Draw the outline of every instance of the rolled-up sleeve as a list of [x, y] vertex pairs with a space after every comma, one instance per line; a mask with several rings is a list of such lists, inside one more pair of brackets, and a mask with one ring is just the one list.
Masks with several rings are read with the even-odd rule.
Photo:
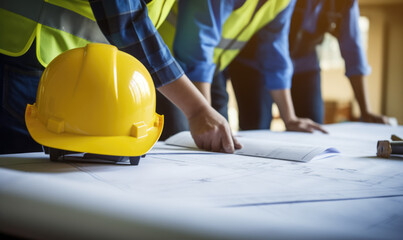
[[252, 39], [250, 44], [256, 46], [248, 49], [254, 51], [247, 54], [244, 54], [238, 57], [237, 61], [241, 61], [260, 72], [259, 76], [264, 79], [260, 79], [265, 83], [265, 87], [269, 90], [288, 89], [291, 87], [291, 81], [293, 70], [293, 65], [289, 53], [288, 37], [290, 26], [291, 16], [295, 6], [296, 0], [291, 0], [288, 6], [276, 16], [276, 18], [256, 33], [256, 34]]
[[355, 0], [352, 6], [347, 11], [344, 15], [343, 20], [341, 24], [340, 34], [338, 38], [341, 52], [342, 56], [345, 61], [346, 75], [347, 77], [359, 75], [366, 75], [370, 73], [371, 69], [367, 61], [365, 50], [362, 43], [362, 38], [359, 26], [359, 11], [358, 2], [359, 1]]
[[147, 7], [145, 1], [135, 0], [89, 0], [90, 4], [98, 25], [110, 43], [125, 52], [135, 57], [147, 68], [153, 79], [154, 83], [157, 88], [177, 79], [183, 75], [183, 70], [171, 54], [168, 48], [157, 31], [148, 15]]
[[213, 78], [216, 66], [213, 61], [214, 49], [218, 44], [221, 38], [222, 27], [225, 21], [231, 13], [234, 7], [234, 1], [230, 0], [225, 1], [209, 0], [180, 0], [178, 7], [178, 19], [176, 28], [176, 32], [173, 51], [176, 58], [184, 70], [187, 76], [194, 82], [207, 82], [211, 83]]

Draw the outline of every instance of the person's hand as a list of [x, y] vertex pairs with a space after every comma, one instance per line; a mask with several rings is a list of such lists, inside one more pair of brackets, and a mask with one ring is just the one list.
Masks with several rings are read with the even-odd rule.
[[301, 118], [295, 117], [297, 118], [294, 118], [285, 122], [286, 130], [289, 131], [307, 132], [311, 133], [315, 131], [315, 130], [320, 131], [324, 133], [328, 133], [326, 130], [321, 127], [321, 125], [315, 122], [310, 119], [306, 118]]
[[376, 123], [389, 124], [389, 118], [387, 116], [374, 114], [372, 113], [364, 113], [366, 114], [362, 114], [361, 119], [364, 122], [372, 123]]
[[316, 123], [310, 119], [306, 118], [298, 118], [295, 114], [290, 91], [289, 89], [280, 89], [278, 90], [271, 90], [270, 93], [273, 99], [277, 105], [279, 109], [281, 117], [285, 124], [287, 131], [291, 131], [308, 132], [312, 133], [315, 129], [324, 133], [328, 132], [322, 128], [318, 123]]
[[191, 134], [197, 146], [201, 149], [210, 151], [219, 152], [233, 153], [237, 149], [243, 148], [242, 146], [232, 134], [228, 123], [224, 117], [223, 117], [217, 112], [209, 106], [200, 111], [196, 114], [192, 116], [188, 119], [190, 128]]
[[178, 79], [157, 89], [183, 111], [188, 120], [191, 134], [197, 146], [201, 149], [219, 152], [233, 153], [236, 149], [240, 149], [242, 146], [232, 134], [227, 120], [211, 107], [209, 103], [196, 87], [190, 82], [186, 75], [183, 75]]
[[349, 78], [361, 112], [361, 121], [366, 122], [373, 123], [392, 124], [392, 123], [388, 117], [386, 116], [374, 114], [370, 109], [369, 98], [369, 96], [367, 88], [367, 81], [365, 80], [365, 76], [361, 75], [358, 75], [354, 76], [350, 76]]

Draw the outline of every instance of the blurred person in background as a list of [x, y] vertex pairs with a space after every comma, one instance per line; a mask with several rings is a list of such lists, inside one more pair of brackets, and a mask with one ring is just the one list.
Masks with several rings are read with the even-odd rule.
[[[366, 58], [359, 26], [359, 9], [357, 0], [297, 0], [291, 22], [289, 38], [290, 52], [294, 68], [291, 91], [292, 98], [297, 116], [309, 118], [318, 123], [324, 123], [324, 104], [321, 92], [321, 71], [316, 47], [323, 41], [325, 33], [329, 33], [336, 37], [340, 47], [341, 54], [345, 61], [346, 75], [349, 79], [361, 111], [361, 121], [377, 123], [388, 123], [388, 117], [375, 114], [370, 110], [367, 84], [365, 76], [369, 74], [371, 70]], [[261, 39], [254, 38], [255, 43], [247, 46], [229, 67], [229, 71], [238, 103], [240, 128], [244, 130], [253, 129], [269, 129], [272, 118], [271, 106], [273, 102], [272, 98], [263, 91], [265, 74], [250, 63], [253, 55], [257, 53]], [[251, 78], [247, 85], [243, 79], [251, 76], [262, 76]]]

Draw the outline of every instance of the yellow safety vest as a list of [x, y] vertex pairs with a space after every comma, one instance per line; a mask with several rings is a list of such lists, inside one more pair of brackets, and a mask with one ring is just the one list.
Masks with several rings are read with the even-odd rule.
[[[216, 65], [216, 70], [222, 71], [226, 68], [256, 32], [270, 22], [282, 11], [288, 6], [290, 0], [270, 0], [265, 3], [257, 10], [258, 0], [246, 0], [244, 4], [239, 8], [232, 12], [226, 21], [223, 26], [222, 35], [219, 44], [215, 47], [214, 52], [213, 60]], [[175, 4], [171, 10], [166, 20], [158, 30], [165, 42], [172, 51], [173, 43], [175, 34], [175, 30], [177, 10], [177, 4]]]
[[[87, 0], [2, 0], [0, 3], [0, 53], [10, 56], [20, 56], [27, 52], [36, 37], [36, 54], [39, 61], [44, 67], [56, 56], [65, 51], [73, 48], [82, 47], [90, 42], [109, 43], [102, 33], [96, 22], [90, 6]], [[152, 0], [147, 5], [149, 17], [157, 28], [163, 23], [169, 12], [175, 0]]]

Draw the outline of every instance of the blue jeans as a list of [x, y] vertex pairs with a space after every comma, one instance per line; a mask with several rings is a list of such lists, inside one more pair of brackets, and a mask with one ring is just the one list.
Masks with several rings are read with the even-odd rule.
[[[264, 129], [270, 129], [272, 117], [272, 105], [273, 101], [268, 91], [265, 87], [259, 72], [241, 62], [235, 60], [229, 67], [229, 73], [232, 83], [237, 101], [239, 110], [239, 126], [241, 130]], [[321, 91], [321, 82], [320, 71], [309, 72], [294, 74], [292, 81], [292, 86], [291, 90], [292, 98], [296, 114], [299, 117], [309, 118], [318, 123], [323, 123], [324, 111], [324, 106]]]
[[212, 107], [224, 117], [228, 120], [228, 106], [229, 96], [227, 90], [226, 91], [227, 82], [228, 76], [227, 78], [226, 72], [221, 72], [214, 76], [213, 81], [211, 87], [211, 103]]
[[40, 145], [33, 140], [28, 131], [25, 124], [25, 110], [28, 103], [32, 105], [35, 101], [38, 84], [42, 73], [42, 69], [12, 62], [5, 61], [8, 57], [2, 56], [0, 58], [0, 93], [1, 97], [0, 102], [1, 106], [0, 113], [0, 154], [15, 153], [43, 151]]
[[321, 92], [321, 78], [320, 71], [313, 71], [309, 72], [298, 73], [294, 74], [292, 81], [292, 85], [291, 92], [295, 110], [297, 117], [309, 118], [318, 123], [323, 124], [324, 120], [324, 105]]
[[271, 110], [273, 101], [268, 91], [265, 87], [263, 81], [262, 82], [263, 77], [259, 75], [260, 73], [251, 67], [235, 59], [231, 64], [228, 69], [238, 106], [239, 116], [239, 126], [240, 130], [263, 129], [270, 129], [270, 126], [272, 118], [272, 114]]

